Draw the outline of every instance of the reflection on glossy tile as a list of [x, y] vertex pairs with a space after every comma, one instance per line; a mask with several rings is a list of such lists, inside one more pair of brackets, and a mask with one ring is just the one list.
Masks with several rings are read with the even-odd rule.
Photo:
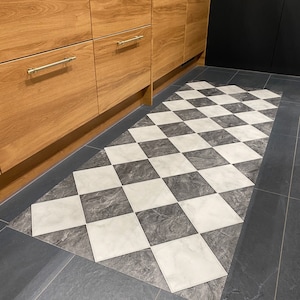
[[268, 136], [262, 132], [251, 125], [242, 125], [244, 126], [240, 126], [231, 128], [226, 128], [227, 131], [232, 135], [238, 139], [243, 142], [246, 142], [252, 140], [258, 139], [267, 138]]
[[198, 133], [205, 132], [222, 129], [222, 127], [212, 120], [208, 118], [203, 119], [195, 120], [190, 120], [186, 121], [186, 123], [194, 132]]
[[184, 152], [203, 149], [212, 147], [204, 140], [204, 139], [197, 134], [187, 134], [189, 135], [184, 135], [172, 137], [169, 139], [176, 147], [179, 151]]
[[132, 144], [119, 145], [110, 147], [106, 147], [105, 150], [110, 161], [112, 165], [118, 164], [135, 161], [143, 160], [147, 158], [145, 154], [142, 150], [139, 145], [135, 143], [130, 143]]
[[[175, 240], [152, 247], [152, 250], [157, 261], [172, 292], [176, 292], [212, 280], [225, 276], [227, 273], [213, 254], [201, 236], [197, 234], [188, 237]], [[189, 260], [185, 259], [189, 256]]]
[[223, 227], [230, 226], [235, 224], [242, 223], [243, 221], [226, 202], [219, 194], [214, 194], [179, 202], [180, 205], [199, 233], [202, 233], [215, 230]]
[[166, 135], [156, 126], [148, 126], [146, 127], [132, 128], [128, 130], [137, 142], [142, 142], [160, 139], [166, 138]]
[[132, 213], [107, 219], [87, 224], [88, 233], [95, 260], [97, 262], [118, 256], [149, 248], [149, 244], [135, 214]]
[[[181, 120], [174, 112], [170, 111], [166, 112], [160, 112], [152, 113], [148, 114], [148, 117], [157, 125], [159, 125], [168, 124], [181, 122]], [[193, 106], [191, 105], [190, 105], [191, 107]], [[170, 103], [172, 103], [171, 101]]]
[[158, 179], [150, 180], [138, 183], [130, 184], [123, 186], [125, 193], [134, 211], [136, 212], [170, 204], [177, 202], [175, 198], [162, 179]]
[[215, 150], [223, 157], [229, 162], [232, 164], [243, 162], [251, 160], [260, 159], [261, 157], [259, 154], [243, 143], [236, 143], [232, 144], [222, 145], [214, 147]]
[[245, 176], [237, 170], [234, 166], [230, 165], [224, 165], [226, 166], [221, 166], [209, 169], [201, 170], [199, 172], [202, 177], [213, 187], [216, 192], [221, 193], [227, 191], [233, 190], [254, 185], [252, 181], [251, 181]]
[[75, 227], [80, 226], [85, 224], [85, 219], [80, 200], [79, 196], [73, 196], [69, 197], [40, 203], [36, 203], [31, 206], [32, 218], [32, 235], [37, 236], [43, 234], [57, 231]]
[[113, 166], [107, 166], [78, 171], [73, 173], [75, 180], [77, 188], [79, 194], [84, 194], [98, 191], [118, 187], [122, 185], [119, 179]]
[[177, 175], [191, 172], [195, 171], [195, 167], [185, 158], [185, 156], [180, 153], [176, 154], [173, 154], [162, 156], [151, 158], [149, 160], [152, 165], [157, 172], [160, 176], [161, 177], [165, 177]]

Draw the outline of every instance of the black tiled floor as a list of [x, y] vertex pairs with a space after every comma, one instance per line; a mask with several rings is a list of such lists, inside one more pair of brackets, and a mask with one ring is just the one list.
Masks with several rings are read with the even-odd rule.
[[0, 231], [7, 225], [4, 221], [3, 223], [0, 219]]
[[19, 299], [35, 299], [43, 290], [65, 266], [69, 262], [73, 255], [69, 253], [13, 230], [9, 228], [6, 228], [0, 232], [0, 242], [1, 246], [0, 257], [0, 279], [2, 283], [1, 285], [0, 298], [4, 300]]
[[[128, 300], [126, 299], [138, 300], [142, 299], [149, 300], [154, 300], [161, 290], [133, 279], [127, 276], [111, 270], [103, 266], [99, 265], [75, 256], [65, 269], [60, 273], [43, 293], [38, 298], [39, 300], [60, 299], [65, 298], [63, 299], [81, 300], [86, 299], [109, 300]], [[166, 299], [179, 299], [181, 298], [171, 297]]]
[[250, 89], [263, 89], [268, 80], [270, 76], [269, 74], [265, 73], [249, 71], [245, 71], [241, 70], [236, 74], [234, 76], [230, 81], [229, 84], [233, 84], [242, 87]]
[[300, 220], [299, 216], [300, 212], [300, 201], [291, 199], [288, 208], [289, 212], [287, 218], [286, 231], [281, 261], [281, 266], [279, 275], [278, 286], [277, 299], [300, 299], [300, 276], [299, 278], [300, 262], [299, 250], [300, 246]]
[[[224, 289], [222, 299], [226, 300], [255, 299], [274, 299], [280, 253], [285, 217], [287, 201], [287, 197], [277, 195], [256, 190], [253, 195], [243, 229], [240, 237], [227, 282]], [[281, 299], [292, 299], [290, 298], [278, 298]]]
[[267, 147], [266, 153], [263, 160], [260, 172], [257, 179], [256, 186], [259, 189], [283, 195], [288, 196], [294, 155], [295, 146], [295, 142], [296, 138], [283, 135], [276, 134], [272, 134]]

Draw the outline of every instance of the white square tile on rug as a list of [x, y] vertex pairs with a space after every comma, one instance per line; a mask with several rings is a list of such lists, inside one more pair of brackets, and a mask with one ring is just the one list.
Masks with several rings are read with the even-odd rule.
[[171, 137], [169, 139], [180, 152], [185, 152], [210, 148], [211, 148], [211, 145], [205, 141], [202, 137], [195, 133], [196, 134], [190, 134], [177, 136]]
[[268, 136], [256, 128], [250, 125], [241, 125], [243, 126], [238, 126], [224, 129], [227, 131], [236, 138], [243, 142], [257, 139], [268, 138]]
[[167, 101], [162, 103], [171, 110], [174, 111], [190, 109], [192, 109], [195, 107], [192, 104], [185, 100], [175, 100], [171, 101]]
[[105, 167], [100, 167], [82, 170], [73, 172], [73, 174], [77, 190], [80, 195], [109, 189], [114, 188], [121, 186], [121, 183], [117, 174], [113, 166], [103, 166]]
[[205, 96], [203, 94], [196, 90], [189, 90], [185, 91], [179, 91], [175, 93], [182, 98], [188, 100], [186, 99], [191, 99], [204, 98]]
[[176, 199], [164, 182], [161, 178], [157, 179], [151, 180], [125, 185], [122, 187], [131, 205], [132, 209], [136, 212], [154, 208], [175, 203], [177, 203]]
[[243, 93], [246, 91], [244, 90], [239, 87], [235, 85], [227, 85], [229, 86], [225, 86], [217, 87], [219, 90], [227, 94], [230, 94]]
[[94, 258], [96, 262], [123, 255], [142, 250], [150, 247], [149, 243], [135, 214], [133, 213], [123, 215], [86, 224], [87, 230], [91, 245]]
[[230, 144], [222, 145], [214, 147], [215, 150], [229, 162], [232, 164], [248, 161], [262, 158], [259, 154], [249, 147], [243, 143], [232, 143], [234, 144]]
[[128, 129], [128, 130], [135, 140], [137, 142], [142, 142], [151, 141], [155, 140], [162, 139], [166, 138], [166, 136], [157, 126], [153, 125], [154, 126], [149, 126], [136, 128], [132, 128]]
[[277, 108], [276, 106], [264, 100], [251, 100], [247, 101], [242, 102], [249, 107], [255, 110], [262, 110], [273, 109]]
[[186, 159], [184, 155], [180, 153], [175, 153], [177, 154], [173, 154], [162, 156], [151, 158], [148, 159], [160, 177], [166, 177], [183, 174], [187, 173], [194, 172], [196, 171], [195, 167]]
[[168, 112], [164, 112], [150, 113], [147, 115], [156, 125], [160, 125], [169, 124], [175, 123], [182, 122], [182, 118], [181, 120], [175, 113], [171, 111], [166, 111]]
[[268, 99], [280, 97], [281, 96], [269, 90], [265, 89], [262, 89], [260, 90], [249, 91], [249, 93], [261, 99]]
[[36, 236], [76, 227], [84, 225], [86, 222], [80, 198], [78, 195], [59, 199], [47, 201], [39, 203], [32, 204], [31, 208], [32, 228], [32, 236]]
[[188, 83], [186, 84], [196, 90], [207, 89], [214, 88], [214, 86], [205, 81], [197, 81], [199, 82], [194, 82]]
[[235, 166], [229, 165], [224, 165], [226, 166], [221, 166], [208, 169], [201, 170], [199, 171], [200, 175], [204, 178], [217, 193], [220, 193], [233, 190], [251, 186], [255, 184], [251, 181], [234, 167]]
[[227, 203], [219, 194], [213, 194], [197, 198], [181, 201], [180, 205], [199, 233], [203, 233], [215, 230], [221, 228], [237, 224], [244, 222], [239, 216]]
[[241, 102], [240, 101], [229, 95], [225, 94], [224, 95], [220, 95], [210, 96], [208, 98], [217, 104], [221, 105], [235, 103]]
[[109, 159], [112, 165], [113, 164], [118, 164], [147, 159], [146, 155], [139, 145], [135, 143], [131, 143], [129, 144], [119, 145], [115, 146], [107, 147], [104, 148]]
[[214, 105], [212, 106], [208, 106], [200, 107], [197, 109], [208, 117], [214, 117], [227, 115], [231, 115], [232, 113], [223, 107], [218, 105]]
[[151, 247], [153, 253], [172, 293], [185, 289], [228, 275], [224, 269], [204, 240], [199, 234], [196, 234], [154, 246]]
[[236, 113], [235, 115], [242, 120], [248, 123], [249, 124], [257, 124], [267, 122], [273, 122], [273, 120], [265, 115], [257, 111], [248, 111], [250, 112], [246, 112]]
[[212, 120], [208, 118], [205, 118], [201, 119], [197, 119], [185, 121], [185, 122], [191, 129], [197, 133], [212, 131], [216, 130], [223, 129], [221, 126]]

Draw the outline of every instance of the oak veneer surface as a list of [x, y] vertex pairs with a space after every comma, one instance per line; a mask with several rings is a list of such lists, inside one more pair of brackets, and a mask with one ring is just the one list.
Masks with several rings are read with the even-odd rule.
[[[98, 108], [95, 79], [93, 45], [91, 41], [76, 45], [14, 61], [0, 65], [0, 109], [1, 113], [0, 124], [0, 165], [2, 173], [49, 145], [94, 117], [98, 114]], [[69, 63], [50, 68], [32, 75], [27, 75], [27, 69], [47, 64], [64, 59], [63, 58], [76, 55], [77, 59]]]
[[209, 6], [210, 0], [188, 0], [187, 5], [187, 13], [185, 33], [185, 41], [184, 62], [192, 58], [200, 53], [205, 51], [207, 34], [208, 20]]
[[[99, 105], [99, 111], [101, 114], [142, 89], [150, 85], [151, 51], [151, 27], [149, 26], [140, 29], [100, 39], [94, 41], [97, 84]], [[135, 37], [136, 36], [143, 36], [143, 38], [118, 46], [118, 41], [124, 41]]]
[[0, 62], [6, 61], [25, 56], [53, 49], [91, 39], [91, 25], [89, 4], [89, 0], [45, 0], [41, 1], [35, 0], [14, 0], [4, 1], [0, 1]]
[[186, 2], [181, 0], [153, 0], [153, 21], [152, 25], [153, 29], [153, 80], [155, 81], [173, 70], [184, 62], [183, 58], [184, 48], [186, 13]]
[[94, 38], [112, 34], [131, 29], [151, 24], [151, 0], [91, 0], [91, 9], [93, 29], [93, 34]]

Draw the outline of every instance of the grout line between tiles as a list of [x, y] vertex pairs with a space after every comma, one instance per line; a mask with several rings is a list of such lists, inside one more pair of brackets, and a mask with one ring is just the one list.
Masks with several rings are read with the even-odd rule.
[[0, 219], [0, 221], [7, 224], [8, 225], [10, 223], [2, 219]]
[[269, 76], [264, 86], [263, 85], [263, 89], [265, 89], [271, 77], [271, 74], [269, 74]]
[[161, 291], [161, 290], [160, 288], [154, 300], [157, 300], [159, 295], [160, 295]]
[[292, 167], [290, 179], [290, 183], [289, 187], [288, 198], [286, 208], [285, 220], [284, 225], [282, 237], [282, 241], [281, 245], [280, 254], [279, 260], [277, 277], [276, 282], [274, 300], [278, 299], [277, 298], [277, 294], [279, 281], [281, 267], [283, 250], [284, 245], [285, 235], [286, 230], [287, 222], [289, 207], [291, 190], [292, 186], [292, 182], [294, 173], [294, 168], [296, 159], [296, 155], [297, 151], [298, 141], [300, 126], [300, 117], [299, 115], [298, 124], [297, 134], [296, 141], [294, 150], [294, 154]]
[[33, 300], [37, 300], [45, 291], [50, 285], [66, 267], [73, 259], [76, 256], [74, 255], [71, 257], [70, 257], [66, 263], [61, 269], [49, 282], [41, 291]]
[[236, 71], [232, 77], [231, 77], [229, 81], [227, 81], [226, 85], [228, 85], [233, 78], [238, 74], [239, 70], [237, 71]]
[[260, 191], [268, 193], [275, 195], [284, 197], [288, 197], [288, 195], [286, 195], [274, 192], [267, 190], [262, 189], [254, 187], [254, 189]]

